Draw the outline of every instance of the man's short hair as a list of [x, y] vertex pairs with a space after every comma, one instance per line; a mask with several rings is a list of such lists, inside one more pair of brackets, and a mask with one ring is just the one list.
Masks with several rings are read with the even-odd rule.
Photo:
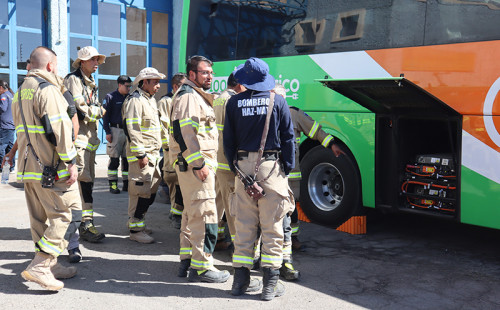
[[211, 67], [213, 64], [213, 62], [207, 58], [203, 56], [197, 55], [190, 57], [187, 62], [186, 71], [187, 75], [189, 75], [189, 72], [192, 71], [197, 71], [198, 65], [201, 62], [207, 62]]
[[232, 72], [228, 78], [227, 83], [228, 87], [232, 87], [232, 88], [236, 87], [239, 83], [236, 80]]
[[[57, 56], [57, 55], [54, 50], [53, 50], [50, 48], [43, 46], [38, 46], [31, 52], [30, 57], [31, 60], [31, 56], [31, 55], [35, 54], [33, 53], [39, 49], [43, 49], [47, 51], [52, 54], [54, 55], [52, 56]], [[30, 59], [30, 63], [31, 61]]]
[[126, 75], [120, 75], [117, 79], [117, 83], [119, 84], [132, 83], [132, 81], [130, 77]]
[[185, 73], [179, 72], [174, 75], [171, 80], [171, 84], [172, 86], [175, 85], [180, 86], [183, 80], [186, 79], [187, 79], [187, 75]]
[[31, 53], [29, 59], [30, 59], [30, 63], [33, 69], [41, 69], [41, 67], [48, 65], [46, 64], [52, 61], [52, 56], [51, 59], [44, 59], [46, 58], [40, 50], [42, 50], [46, 51], [50, 54], [51, 54], [55, 57], [58, 55], [51, 49], [47, 47], [43, 46], [37, 46]]

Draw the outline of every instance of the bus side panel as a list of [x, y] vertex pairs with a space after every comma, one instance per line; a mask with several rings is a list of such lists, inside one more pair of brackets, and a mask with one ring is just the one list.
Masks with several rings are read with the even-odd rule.
[[368, 207], [375, 207], [375, 114], [371, 113], [341, 113], [329, 112], [325, 113], [319, 112], [310, 112], [308, 114], [322, 125], [322, 129], [338, 138], [347, 146], [354, 156], [360, 172], [362, 191], [363, 206]]
[[[314, 80], [324, 78], [327, 72], [321, 67], [308, 55], [298, 56], [269, 58], [263, 59], [268, 63], [270, 70], [270, 74], [274, 76], [276, 81], [284, 86], [287, 92], [287, 101], [289, 105], [298, 107], [305, 111], [322, 111], [326, 112], [331, 111], [354, 112], [369, 112], [367, 109], [337, 93], [333, 92], [328, 88]], [[213, 67], [216, 74], [209, 92], [222, 92], [226, 87], [226, 82], [229, 75], [238, 65], [243, 64], [245, 60], [236, 61], [216, 62]]]
[[487, 178], [480, 174], [462, 165], [461, 177], [461, 222], [463, 223], [470, 224], [492, 228], [500, 229], [500, 203], [499, 199], [500, 195], [500, 184]]
[[[374, 163], [375, 133], [375, 115], [365, 108], [351, 100], [331, 90], [314, 80], [324, 78], [327, 73], [327, 67], [332, 65], [332, 58], [327, 62], [313, 60], [311, 56], [304, 55], [299, 56], [268, 58], [264, 59], [269, 65], [271, 74], [275, 77], [276, 81], [286, 87], [287, 103], [291, 106], [295, 106], [305, 111], [321, 124], [326, 131], [341, 139], [352, 152], [357, 162], [361, 174], [363, 205], [369, 207], [375, 207]], [[213, 66], [216, 73], [210, 92], [222, 92], [226, 87], [226, 81], [231, 72], [239, 65], [245, 62], [245, 60], [217, 62]], [[337, 63], [333, 64], [350, 71], [353, 69], [345, 67], [341, 62], [346, 60], [340, 56]]]
[[[496, 149], [483, 142], [477, 135], [470, 134], [466, 129], [476, 123], [475, 128], [481, 128], [478, 124], [482, 124], [490, 118], [494, 124], [500, 124], [500, 116], [473, 116], [469, 115], [464, 117], [464, 129], [462, 132], [462, 159], [461, 182], [461, 222], [476, 225], [500, 229], [500, 194], [500, 152]], [[489, 132], [490, 136], [495, 137], [493, 132]], [[498, 136], [498, 129], [496, 133]]]

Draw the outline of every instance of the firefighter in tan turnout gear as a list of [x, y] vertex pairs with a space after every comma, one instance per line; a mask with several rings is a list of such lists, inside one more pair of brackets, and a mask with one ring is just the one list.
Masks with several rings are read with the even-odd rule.
[[64, 236], [71, 220], [71, 209], [81, 209], [81, 202], [76, 181], [78, 172], [75, 163], [77, 153], [72, 140], [73, 125], [68, 115], [68, 104], [61, 92], [57, 77], [57, 57], [53, 51], [45, 47], [37, 47], [30, 55], [31, 68], [14, 99], [12, 107], [17, 134], [17, 143], [19, 147], [18, 170], [18, 181], [23, 182], [30, 217], [31, 233], [35, 246], [35, 257], [21, 275], [26, 280], [34, 282], [49, 290], [59, 290], [65, 285], [56, 278], [70, 278], [76, 274], [76, 267], [65, 268], [57, 262], [57, 258], [67, 246]]
[[[246, 90], [244, 86], [236, 82], [233, 74], [230, 74], [227, 81], [227, 88], [218, 98], [214, 100], [214, 108], [219, 136], [218, 143], [219, 147], [217, 155], [218, 165], [216, 176], [216, 200], [218, 219], [218, 230], [219, 235], [225, 235], [225, 224], [222, 216], [225, 215], [231, 238], [231, 242], [234, 242], [235, 233], [234, 218], [229, 211], [229, 194], [234, 191], [235, 174], [230, 169], [224, 153], [223, 144], [223, 133], [225, 117], [226, 105], [229, 98], [236, 94]], [[226, 249], [229, 245], [223, 239], [219, 237], [222, 241], [218, 241], [217, 245], [222, 244], [221, 249]]]
[[[330, 135], [321, 129], [322, 126], [303, 111], [298, 108], [293, 106], [289, 106], [294, 129], [295, 147], [295, 165], [288, 177], [288, 182], [297, 203], [300, 198], [300, 185], [301, 175], [299, 161], [299, 146], [302, 132], [308, 137], [321, 143], [321, 145], [332, 150], [335, 156], [345, 153], [334, 143], [334, 138]], [[295, 250], [299, 249], [297, 236], [299, 232], [299, 225], [297, 209], [296, 207], [290, 217], [287, 213], [284, 219], [283, 226], [284, 232], [283, 255], [283, 264], [280, 270], [280, 275], [288, 280], [298, 280], [300, 273], [293, 267], [292, 250], [292, 243], [295, 242]], [[284, 86], [277, 83], [273, 91], [284, 98], [286, 98], [286, 90]]]
[[171, 78], [172, 91], [173, 93], [163, 96], [158, 102], [158, 106], [160, 114], [160, 119], [162, 127], [161, 133], [163, 153], [163, 180], [168, 187], [170, 196], [171, 208], [169, 216], [172, 222], [172, 227], [179, 229], [181, 225], [182, 213], [184, 209], [183, 201], [177, 176], [173, 162], [170, 161], [169, 151], [170, 133], [171, 129], [170, 129], [172, 106], [172, 98], [173, 96], [188, 77], [183, 73], [177, 73]]
[[67, 89], [72, 93], [76, 105], [79, 122], [79, 131], [75, 143], [77, 150], [77, 165], [79, 174], [78, 178], [82, 200], [82, 220], [79, 229], [81, 239], [91, 242], [100, 242], [105, 236], [96, 229], [93, 222], [93, 189], [95, 177], [95, 161], [96, 151], [100, 143], [98, 136], [98, 121], [105, 114], [105, 110], [98, 101], [97, 94], [97, 87], [92, 75], [97, 69], [98, 65], [104, 63], [106, 57], [98, 53], [94, 47], [90, 46], [82, 47], [78, 52], [78, 58], [74, 61], [72, 65], [76, 70], [65, 77], [64, 83]]
[[229, 271], [219, 271], [214, 267], [212, 254], [214, 250], [217, 237], [217, 212], [215, 202], [215, 173], [217, 165], [217, 130], [213, 108], [213, 95], [205, 92], [210, 89], [213, 75], [212, 62], [203, 56], [193, 56], [188, 61], [186, 70], [188, 78], [174, 96], [173, 101], [172, 125], [173, 129], [170, 138], [170, 157], [175, 166], [184, 200], [184, 210], [182, 216], [180, 239], [180, 257], [181, 261], [178, 273], [179, 277], [187, 277], [189, 267], [189, 281], [196, 282], [225, 282], [229, 277]]
[[154, 97], [160, 87], [160, 79], [164, 79], [165, 75], [159, 72], [154, 68], [148, 67], [141, 70], [133, 83], [139, 87], [126, 99], [122, 109], [122, 116], [124, 124], [125, 133], [128, 139], [126, 156], [129, 164], [129, 184], [128, 227], [130, 231], [130, 239], [142, 243], [151, 243], [155, 240], [150, 236], [151, 230], [147, 229], [145, 222], [145, 216], [150, 206], [154, 201], [161, 178], [159, 169], [161, 141], [161, 130], [157, 103]]

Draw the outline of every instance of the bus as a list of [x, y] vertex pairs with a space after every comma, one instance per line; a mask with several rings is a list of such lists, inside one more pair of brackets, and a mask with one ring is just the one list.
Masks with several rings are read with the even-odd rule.
[[260, 57], [269, 64], [271, 74], [285, 87], [288, 105], [300, 108], [322, 125], [323, 130], [332, 135], [347, 154], [337, 158], [317, 142], [303, 136], [300, 143], [301, 187], [300, 206], [310, 220], [336, 226], [367, 208], [427, 215], [490, 228], [500, 228], [500, 30], [500, 0], [288, 0], [272, 1], [190, 0], [182, 18], [187, 19], [186, 36], [186, 55], [203, 55], [214, 61], [215, 76], [211, 91], [219, 92], [225, 89], [227, 76], [249, 57]]

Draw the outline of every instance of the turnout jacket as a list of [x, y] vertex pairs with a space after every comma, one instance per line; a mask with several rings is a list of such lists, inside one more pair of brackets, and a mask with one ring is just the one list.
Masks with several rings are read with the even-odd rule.
[[303, 111], [296, 107], [290, 105], [290, 112], [293, 124], [295, 141], [295, 165], [291, 172], [289, 176], [289, 181], [296, 180], [301, 180], [301, 172], [299, 164], [299, 146], [301, 137], [301, 133], [303, 133], [308, 137], [312, 139], [320, 142], [325, 148], [329, 147], [333, 144], [334, 138], [322, 130], [322, 126]]
[[76, 137], [75, 145], [80, 148], [83, 148], [89, 151], [96, 151], [100, 143], [98, 136], [98, 120], [103, 117], [105, 110], [99, 102], [97, 96], [97, 88], [95, 82], [92, 77], [87, 77], [79, 68], [77, 70], [67, 75], [64, 80], [64, 84], [73, 96], [77, 111], [80, 126], [77, 138]]
[[156, 99], [148, 93], [139, 88], [126, 98], [122, 108], [122, 116], [124, 125], [125, 133], [128, 139], [126, 156], [129, 163], [148, 156], [148, 159], [154, 161], [159, 158], [159, 151], [161, 147], [161, 132], [159, 116]]
[[223, 134], [223, 146], [231, 170], [235, 171], [233, 162], [239, 150], [251, 152], [257, 152], [259, 149], [266, 118], [268, 112], [272, 112], [264, 151], [277, 150], [282, 152], [280, 157], [285, 174], [288, 175], [295, 165], [294, 144], [294, 137], [293, 126], [290, 114], [290, 110], [285, 100], [282, 96], [275, 96], [273, 110], [268, 111], [268, 107], [270, 99], [270, 91], [265, 91], [261, 92], [248, 89], [247, 90], [231, 97], [227, 102], [226, 111], [226, 115]]
[[172, 108], [172, 97], [168, 95], [164, 95], [158, 102], [158, 107], [160, 119], [161, 127], [161, 134], [162, 148], [169, 151], [169, 146], [170, 124], [170, 115]]
[[171, 118], [172, 126], [172, 131], [170, 134], [170, 158], [174, 165], [177, 161], [177, 155], [181, 152], [188, 165], [194, 168], [201, 168], [206, 164], [215, 172], [217, 168], [218, 135], [213, 107], [213, 102], [214, 96], [204, 91], [189, 80], [186, 80], [173, 97], [173, 110]]
[[61, 92], [61, 88], [57, 76], [52, 73], [36, 69], [28, 72], [27, 77], [14, 97], [12, 107], [14, 121], [16, 128], [19, 151], [17, 180], [21, 182], [40, 182], [42, 175], [42, 168], [35, 158], [31, 149], [27, 146], [28, 142], [19, 107], [22, 102], [23, 112], [32, 146], [42, 165], [54, 167], [59, 162], [56, 169], [58, 177], [55, 183], [55, 189], [66, 191], [73, 186], [77, 186], [76, 181], [71, 187], [65, 184], [69, 173], [66, 166], [70, 163], [74, 163], [77, 153], [72, 138], [73, 126], [68, 114], [68, 104]]
[[118, 124], [122, 126], [122, 106], [126, 96], [122, 95], [117, 89], [114, 92], [108, 93], [103, 101], [103, 107], [106, 111], [106, 113], [103, 117], [103, 128], [106, 134], [111, 134], [111, 130], [110, 125]]
[[219, 146], [217, 154], [218, 165], [218, 169], [226, 171], [230, 171], [229, 167], [228, 162], [224, 153], [223, 144], [223, 133], [226, 110], [226, 106], [228, 99], [232, 96], [236, 94], [235, 90], [227, 89], [222, 92], [218, 98], [214, 100], [214, 108], [216, 120], [217, 127], [219, 135], [218, 136], [218, 144]]

